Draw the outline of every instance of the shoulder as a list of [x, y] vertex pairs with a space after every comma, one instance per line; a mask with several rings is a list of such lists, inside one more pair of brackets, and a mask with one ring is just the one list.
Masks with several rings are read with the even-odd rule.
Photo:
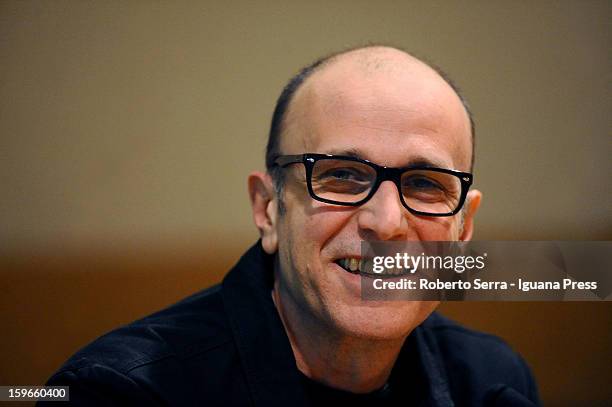
[[520, 355], [499, 337], [467, 328], [435, 312], [421, 325], [430, 341], [434, 343], [441, 357], [441, 361], [445, 368], [451, 391], [458, 399], [474, 401], [475, 397], [484, 397], [485, 393], [501, 386], [510, 387], [534, 402], [538, 403], [537, 389], [534, 378], [528, 366]]
[[143, 364], [148, 364], [168, 358], [185, 358], [196, 353], [207, 351], [231, 340], [220, 294], [220, 286], [214, 286], [156, 313], [105, 334], [76, 353], [60, 370], [73, 370], [89, 364], [102, 364], [113, 368], [120, 372], [127, 372]]
[[151, 388], [158, 388], [161, 382], [176, 389], [182, 386], [181, 377], [214, 377], [214, 369], [229, 362], [224, 362], [235, 354], [231, 332], [225, 313], [220, 286], [214, 286], [156, 313], [115, 330], [97, 339], [76, 353], [49, 380], [49, 385], [71, 385], [71, 398], [74, 384], [80, 395], [90, 401], [96, 394], [112, 400], [112, 390], [120, 393], [120, 401], [132, 394], [133, 401], [145, 401], [149, 397]]
[[470, 359], [464, 362], [472, 364], [475, 362], [486, 361], [488, 366], [492, 363], [498, 363], [512, 367], [521, 358], [516, 352], [512, 350], [506, 342], [497, 336], [467, 328], [452, 320], [434, 312], [430, 318], [423, 323], [423, 328], [436, 338], [437, 345], [442, 353], [460, 362], [461, 359]]

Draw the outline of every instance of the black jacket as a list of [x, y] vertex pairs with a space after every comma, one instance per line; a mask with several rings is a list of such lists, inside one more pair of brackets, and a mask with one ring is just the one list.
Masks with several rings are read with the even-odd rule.
[[[220, 284], [196, 294], [164, 310], [104, 335], [75, 354], [50, 379], [46, 385], [69, 385], [71, 404], [94, 405], [140, 405], [213, 406], [217, 405], [298, 406], [307, 405], [313, 396], [312, 384], [299, 372], [287, 337], [270, 295], [272, 284], [272, 259], [257, 242], [241, 259]], [[466, 329], [435, 313], [411, 333], [405, 344], [393, 370], [390, 380], [394, 403], [401, 399], [407, 405], [445, 406], [500, 405], [524, 405], [539, 404], [535, 382], [525, 362], [502, 341], [496, 337]]]

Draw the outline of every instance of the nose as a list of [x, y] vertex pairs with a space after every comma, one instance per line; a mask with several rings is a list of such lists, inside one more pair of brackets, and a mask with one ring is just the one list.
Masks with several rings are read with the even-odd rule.
[[358, 222], [360, 229], [366, 233], [367, 239], [378, 240], [396, 240], [405, 239], [407, 234], [408, 228], [407, 210], [401, 203], [396, 185], [390, 181], [384, 181], [380, 185], [373, 197], [361, 207], [358, 216]]

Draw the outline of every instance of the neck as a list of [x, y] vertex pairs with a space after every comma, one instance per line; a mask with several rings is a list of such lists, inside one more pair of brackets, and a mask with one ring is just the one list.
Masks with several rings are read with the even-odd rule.
[[272, 297], [285, 328], [295, 357], [298, 369], [309, 378], [331, 387], [355, 393], [366, 393], [381, 388], [387, 382], [398, 355], [404, 342], [405, 338], [389, 340], [371, 339], [351, 336], [322, 323], [307, 312], [299, 309], [289, 297], [278, 285], [276, 279], [272, 293]]

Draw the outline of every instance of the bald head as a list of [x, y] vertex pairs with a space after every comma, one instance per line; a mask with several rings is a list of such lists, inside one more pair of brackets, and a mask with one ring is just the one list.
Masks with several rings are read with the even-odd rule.
[[337, 64], [341, 64], [354, 67], [360, 70], [365, 76], [376, 74], [393, 74], [401, 71], [407, 68], [410, 69], [417, 66], [429, 70], [434, 71], [429, 66], [408, 53], [393, 47], [383, 46], [369, 46], [367, 47], [357, 48], [335, 54], [326, 58], [316, 71], [320, 71], [327, 67]]
[[467, 150], [467, 167], [462, 170], [470, 170], [473, 165], [473, 147], [474, 127], [472, 118], [467, 105], [452, 82], [438, 69], [430, 66], [402, 50], [385, 46], [368, 46], [345, 51], [325, 57], [304, 68], [287, 84], [278, 100], [271, 126], [266, 155], [266, 164], [268, 169], [277, 180], [281, 174], [274, 172], [273, 160], [283, 151], [281, 147], [285, 138], [304, 137], [314, 130], [306, 128], [310, 121], [302, 119], [317, 110], [319, 114], [326, 114], [337, 108], [334, 114], [341, 114], [343, 108], [358, 104], [353, 108], [362, 108], [364, 113], [371, 110], [397, 109], [398, 104], [393, 104], [393, 97], [398, 102], [408, 102], [401, 104], [407, 120], [416, 114], [426, 112], [431, 115], [443, 115], [444, 111], [453, 110], [457, 119], [449, 125], [454, 126], [453, 131], [460, 131], [462, 126], [468, 136], [463, 145]]

